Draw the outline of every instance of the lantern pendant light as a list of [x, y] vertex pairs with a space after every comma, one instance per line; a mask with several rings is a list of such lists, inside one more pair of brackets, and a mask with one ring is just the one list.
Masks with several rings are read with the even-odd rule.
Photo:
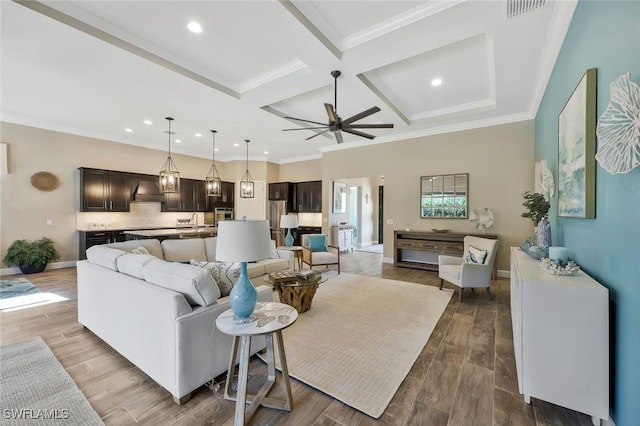
[[168, 138], [168, 156], [159, 174], [159, 183], [160, 191], [164, 193], [180, 193], [180, 174], [171, 157], [171, 123], [174, 119], [171, 117], [166, 117], [166, 119], [169, 123]]
[[219, 174], [215, 165], [215, 138], [216, 130], [211, 130], [212, 136], [212, 164], [210, 169], [207, 175], [205, 180], [206, 184], [207, 196], [214, 197], [221, 197], [221, 180]]
[[246, 166], [246, 170], [240, 182], [240, 198], [254, 198], [254, 183], [248, 169], [248, 148], [250, 140], [245, 140], [247, 147]]

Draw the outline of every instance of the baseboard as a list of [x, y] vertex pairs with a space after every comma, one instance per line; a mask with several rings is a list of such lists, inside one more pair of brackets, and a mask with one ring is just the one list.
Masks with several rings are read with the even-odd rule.
[[387, 257], [383, 257], [383, 263], [388, 263], [392, 264], [394, 263], [394, 259], [392, 258]]
[[510, 271], [508, 270], [497, 270], [497, 277], [500, 278], [510, 278]]
[[[74, 267], [76, 266], [77, 260], [71, 260], [73, 261], [54, 262], [48, 264], [45, 270], [61, 269], [65, 268]], [[0, 275], [4, 276], [7, 275], [17, 275], [22, 273], [18, 267], [13, 267], [11, 268], [6, 268], [0, 269]]]

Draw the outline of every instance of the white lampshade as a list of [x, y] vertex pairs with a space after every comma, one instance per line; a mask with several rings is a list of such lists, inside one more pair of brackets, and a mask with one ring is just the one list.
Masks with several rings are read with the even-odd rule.
[[239, 220], [237, 221], [220, 221], [218, 225], [216, 253], [216, 260], [224, 262], [248, 262], [266, 259], [271, 257], [271, 242], [269, 225], [267, 221], [263, 220]]
[[280, 228], [290, 229], [293, 228], [297, 228], [298, 226], [297, 215], [288, 214], [286, 215], [281, 215], [280, 224]]

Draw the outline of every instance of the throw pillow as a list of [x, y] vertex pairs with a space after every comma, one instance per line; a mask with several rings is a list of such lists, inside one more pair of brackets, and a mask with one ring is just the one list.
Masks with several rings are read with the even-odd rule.
[[143, 246], [138, 246], [138, 247], [132, 250], [131, 249], [131, 253], [136, 254], [144, 254], [148, 255], [150, 254], [148, 250]]
[[483, 264], [487, 256], [487, 251], [478, 249], [470, 245], [465, 259], [467, 263]]
[[312, 252], [322, 252], [327, 251], [326, 235], [310, 235], [307, 237], [308, 245]]
[[201, 268], [207, 270], [219, 288], [222, 297], [228, 296], [235, 283], [237, 282], [240, 272], [241, 267], [240, 263], [232, 263], [213, 261], [215, 262], [208, 262], [192, 259], [190, 264]]

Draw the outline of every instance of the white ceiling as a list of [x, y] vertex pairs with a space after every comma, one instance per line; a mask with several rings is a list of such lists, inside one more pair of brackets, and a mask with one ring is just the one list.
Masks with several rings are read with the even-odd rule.
[[[250, 158], [280, 162], [319, 157], [322, 151], [395, 141], [414, 137], [534, 118], [576, 5], [575, 1], [524, 0], [460, 1], [311, 1], [266, 0], [260, 1], [86, 1], [0, 2], [1, 26], [1, 120], [162, 150], [167, 150], [167, 116], [174, 117], [172, 151], [211, 158], [211, 129], [218, 129], [216, 158], [226, 160], [245, 158], [244, 139], [250, 139]], [[377, 136], [373, 141], [344, 133], [345, 143], [338, 145], [330, 133], [305, 141], [314, 131], [306, 130], [282, 132], [284, 128], [304, 127], [304, 123], [283, 118], [289, 116], [327, 123], [324, 103], [335, 103], [332, 70], [343, 71], [338, 81], [338, 113], [345, 119], [375, 105], [382, 110], [357, 123], [395, 123], [395, 128], [365, 130]], [[507, 19], [507, 2], [543, 5]], [[201, 34], [191, 33], [186, 26], [194, 20], [204, 28]], [[432, 78], [442, 78], [441, 86], [431, 87]]]

